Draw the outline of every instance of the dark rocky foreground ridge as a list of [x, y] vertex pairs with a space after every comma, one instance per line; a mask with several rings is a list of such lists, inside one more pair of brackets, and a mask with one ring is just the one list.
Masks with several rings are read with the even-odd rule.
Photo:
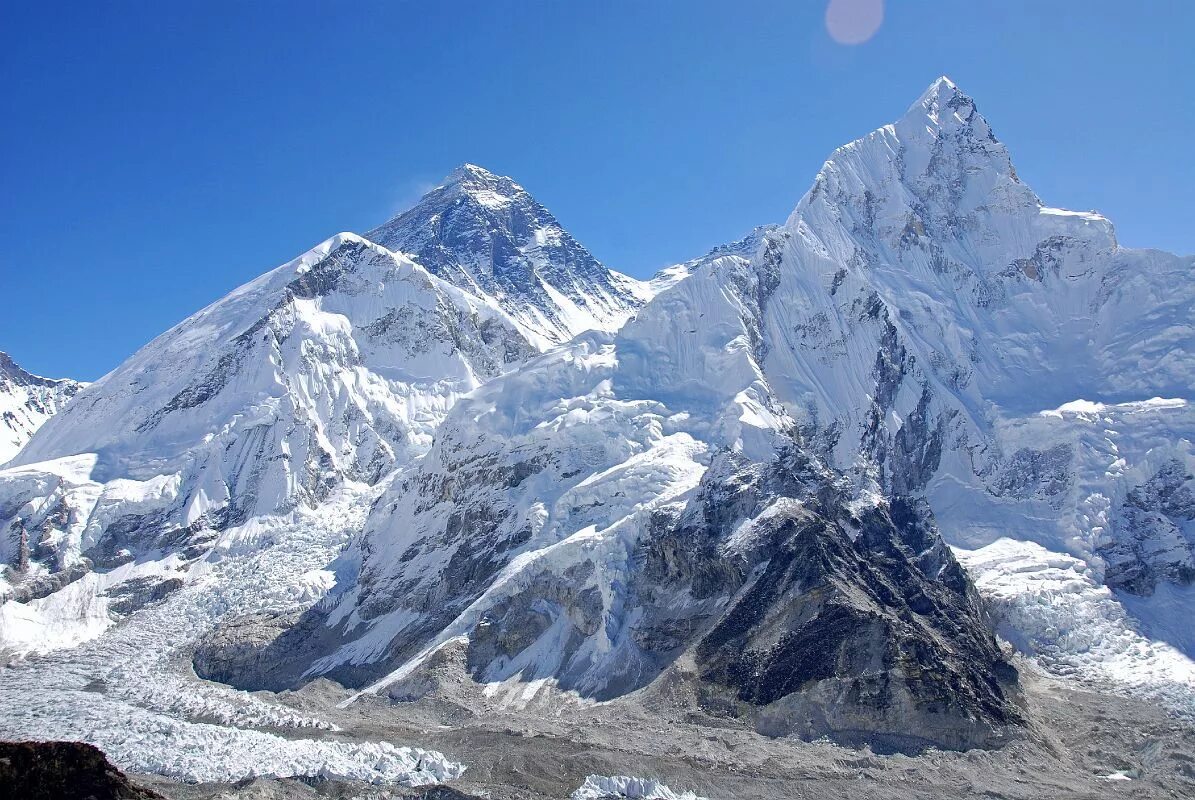
[[164, 796], [155, 791], [136, 785], [107, 760], [104, 754], [94, 746], [78, 742], [0, 742], [0, 795], [18, 800], [163, 800]]

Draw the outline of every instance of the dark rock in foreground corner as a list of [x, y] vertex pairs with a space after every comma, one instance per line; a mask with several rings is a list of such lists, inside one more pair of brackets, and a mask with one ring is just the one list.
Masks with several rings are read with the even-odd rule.
[[111, 764], [100, 750], [91, 745], [75, 742], [0, 742], [0, 796], [27, 800], [162, 800], [162, 795], [135, 785], [119, 770]]

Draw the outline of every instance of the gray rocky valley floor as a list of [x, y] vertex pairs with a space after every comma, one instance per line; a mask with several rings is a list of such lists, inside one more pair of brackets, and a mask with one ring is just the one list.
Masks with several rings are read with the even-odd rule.
[[[779, 800], [790, 798], [1182, 798], [1195, 791], [1195, 729], [1147, 704], [1066, 685], [1028, 668], [1023, 672], [1032, 723], [1025, 735], [997, 750], [883, 755], [860, 749], [766, 737], [731, 722], [694, 713], [691, 699], [661, 691], [607, 704], [535, 703], [521, 709], [499, 705], [448, 683], [440, 696], [408, 704], [374, 698], [341, 711], [335, 707], [348, 693], [332, 683], [319, 682], [283, 698], [287, 703], [337, 722], [344, 737], [417, 742], [469, 763], [469, 770], [451, 786], [465, 795], [503, 800], [559, 800], [570, 796], [591, 774], [651, 776], [678, 793], [692, 790], [698, 797]], [[348, 797], [373, 798], [419, 796], [418, 791], [333, 780], [253, 779], [237, 784], [186, 784], [141, 775], [141, 782], [179, 800], [226, 797], [267, 798]]]

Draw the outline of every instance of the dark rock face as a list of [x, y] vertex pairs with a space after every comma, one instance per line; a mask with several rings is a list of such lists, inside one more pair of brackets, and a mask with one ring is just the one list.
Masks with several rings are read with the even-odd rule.
[[[643, 644], [663, 649], [696, 641], [693, 656], [708, 711], [751, 718], [763, 733], [811, 738], [829, 736], [846, 744], [866, 743], [878, 749], [917, 750], [929, 745], [959, 750], [998, 743], [1007, 728], [1025, 722], [1015, 702], [1016, 672], [1000, 651], [973, 587], [937, 532], [925, 501], [899, 497], [856, 518], [838, 494], [839, 484], [815, 461], [796, 451], [765, 472], [746, 465], [718, 470], [675, 527], [647, 544], [648, 599], [655, 593], [688, 590], [688, 608], [702, 608], [703, 619], [675, 620], [648, 613], [653, 634]], [[725, 546], [727, 534], [741, 527], [743, 519], [755, 519], [749, 545], [731, 551]]]
[[182, 578], [170, 578], [162, 580], [147, 577], [130, 580], [115, 587], [108, 595], [114, 599], [109, 605], [109, 609], [119, 614], [130, 614], [148, 605], [161, 601], [183, 587]]
[[1058, 496], [1070, 486], [1072, 449], [1068, 444], [1059, 444], [1047, 450], [1038, 450], [1026, 448], [1019, 449], [1001, 464], [990, 486], [990, 491], [997, 496], [1052, 498]]
[[[780, 707], [780, 713], [765, 715], [764, 730], [862, 741], [899, 750], [925, 743], [964, 748], [981, 744], [998, 728], [1022, 720], [1008, 694], [1014, 674], [987, 628], [957, 563], [946, 553], [917, 553], [893, 518], [909, 517], [905, 501], [897, 500], [891, 509], [868, 512], [854, 541], [843, 527], [814, 512], [798, 513], [779, 522], [769, 536], [771, 556], [696, 649], [702, 678], [730, 689], [739, 701], [759, 707]], [[917, 561], [938, 565], [929, 574]], [[915, 742], [904, 731], [917, 730]], [[910, 725], [919, 716], [927, 721]]]
[[1123, 503], [1114, 541], [1101, 548], [1099, 553], [1107, 563], [1105, 581], [1110, 587], [1141, 595], [1152, 595], [1159, 581], [1187, 585], [1195, 581], [1195, 478], [1178, 459], [1166, 463], [1148, 480], [1130, 492]]
[[[303, 649], [295, 623], [299, 620], [297, 614], [260, 614], [229, 619], [213, 630], [198, 643], [192, 661], [194, 670], [199, 677], [208, 680], [233, 684], [250, 691], [282, 688], [295, 676], [287, 674], [287, 680], [282, 677], [284, 670], [280, 665], [301, 654]], [[281, 638], [289, 633], [287, 639]]]
[[162, 795], [135, 785], [122, 773], [110, 763], [101, 751], [90, 745], [74, 742], [0, 742], [0, 795], [25, 800], [163, 800]]

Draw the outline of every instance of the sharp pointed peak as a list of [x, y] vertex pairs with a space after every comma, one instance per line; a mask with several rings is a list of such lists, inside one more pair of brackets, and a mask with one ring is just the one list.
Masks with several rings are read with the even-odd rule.
[[472, 163], [466, 162], [456, 167], [448, 176], [447, 181], [475, 179], [491, 179], [504, 177], [495, 174], [481, 166]]
[[951, 116], [955, 116], [961, 121], [968, 121], [977, 112], [974, 100], [962, 90], [949, 77], [942, 75], [935, 80], [907, 110], [904, 119], [921, 119], [926, 118], [935, 125], [945, 125]]
[[940, 95], [944, 93], [962, 93], [957, 84], [946, 75], [941, 75], [934, 80], [923, 95], [929, 95], [933, 93]]
[[510, 177], [494, 173], [478, 165], [466, 162], [460, 165], [450, 172], [441, 184], [441, 188], [450, 187], [480, 188], [501, 191], [512, 194], [526, 190]]

